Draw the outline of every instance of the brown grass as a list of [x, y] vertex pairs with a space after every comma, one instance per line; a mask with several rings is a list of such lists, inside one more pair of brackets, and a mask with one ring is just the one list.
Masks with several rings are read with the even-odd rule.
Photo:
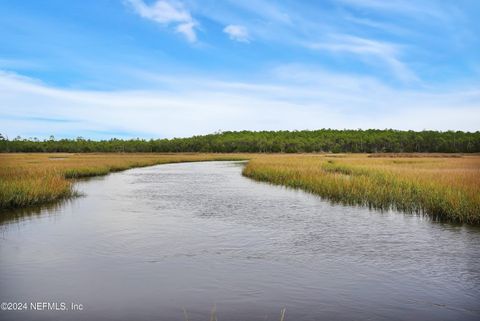
[[243, 155], [201, 154], [57, 154], [22, 154], [0, 154], [0, 208], [16, 208], [43, 204], [70, 197], [75, 195], [72, 179], [77, 178], [102, 175], [131, 168], [170, 163], [219, 160], [234, 160], [245, 159]]
[[385, 210], [394, 209], [406, 212], [426, 214], [433, 218], [453, 222], [480, 224], [480, 155], [456, 155], [447, 157], [437, 154], [408, 155], [404, 154], [393, 157], [373, 157], [357, 154], [297, 154], [293, 155], [277, 154], [114, 154], [58, 154], [0, 154], [0, 208], [15, 208], [48, 203], [75, 195], [73, 184], [75, 178], [102, 175], [131, 168], [158, 164], [199, 161], [251, 159], [242, 173], [246, 176], [258, 180], [305, 190], [339, 203], [355, 205], [362, 205]]
[[384, 210], [393, 209], [406, 212], [426, 214], [435, 219], [453, 222], [463, 222], [473, 224], [480, 224], [480, 156], [444, 157], [421, 155], [424, 157], [391, 157], [373, 158], [366, 155], [344, 155], [331, 158], [326, 155], [267, 156], [251, 160], [245, 168], [243, 174], [254, 179], [302, 189], [343, 204], [362, 205]]

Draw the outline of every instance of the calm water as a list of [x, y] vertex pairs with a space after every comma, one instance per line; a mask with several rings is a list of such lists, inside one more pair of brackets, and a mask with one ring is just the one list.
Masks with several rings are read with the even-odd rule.
[[218, 320], [279, 320], [280, 310], [285, 307], [287, 320], [480, 320], [480, 229], [434, 223], [415, 216], [334, 205], [306, 193], [254, 182], [241, 176], [241, 164], [230, 162], [208, 162], [164, 165], [131, 170], [79, 183], [78, 187], [86, 196], [38, 213], [8, 213], [0, 226], [0, 302], [73, 302], [83, 304], [84, 311], [0, 311], [0, 320], [184, 320], [183, 307], [191, 320], [209, 320], [210, 310], [216, 304]]

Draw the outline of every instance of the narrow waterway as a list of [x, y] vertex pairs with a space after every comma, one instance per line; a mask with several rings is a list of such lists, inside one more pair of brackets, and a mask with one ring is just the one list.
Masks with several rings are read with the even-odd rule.
[[59, 302], [82, 304], [83, 311], [31, 311], [0, 311], [0, 320], [185, 320], [184, 308], [190, 321], [209, 320], [214, 305], [218, 321], [280, 320], [280, 309], [286, 308], [285, 320], [480, 320], [480, 229], [432, 222], [425, 218], [397, 213], [383, 213], [364, 208], [335, 205], [307, 193], [256, 182], [241, 176], [242, 162], [205, 162], [163, 165], [130, 170], [78, 183], [77, 187], [85, 196], [37, 212], [3, 213], [0, 225], [0, 302]]

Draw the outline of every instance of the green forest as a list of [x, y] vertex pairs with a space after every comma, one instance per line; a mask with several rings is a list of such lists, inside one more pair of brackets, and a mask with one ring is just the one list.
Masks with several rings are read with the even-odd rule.
[[176, 152], [253, 153], [283, 153], [346, 152], [350, 153], [413, 152], [471, 153], [480, 151], [480, 132], [444, 131], [404, 131], [388, 129], [384, 130], [343, 130], [322, 129], [318, 130], [286, 131], [229, 131], [186, 138], [158, 139], [128, 139], [92, 140], [79, 137], [75, 139], [56, 139], [52, 136], [48, 139], [27, 138], [17, 137], [13, 139], [9, 139], [0, 134], [0, 152]]

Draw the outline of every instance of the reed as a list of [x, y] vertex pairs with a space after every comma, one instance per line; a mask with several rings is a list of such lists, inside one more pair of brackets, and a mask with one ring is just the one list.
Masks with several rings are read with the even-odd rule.
[[113, 154], [0, 154], [0, 209], [11, 208], [18, 208], [49, 203], [76, 195], [73, 185], [74, 179], [102, 175], [137, 167], [149, 166], [159, 164], [185, 162], [222, 160], [242, 160], [246, 157], [241, 155], [209, 154]]
[[61, 154], [0, 154], [0, 208], [17, 208], [44, 204], [71, 197], [76, 194], [72, 183], [78, 178], [102, 175], [131, 168], [169, 163], [222, 160], [250, 160], [242, 174], [253, 179], [305, 190], [335, 202], [351, 205], [360, 205], [383, 210], [393, 209], [405, 212], [424, 214], [438, 220], [474, 224], [480, 224], [480, 155], [448, 155], [416, 154], [409, 158], [407, 154], [395, 155], [381, 155], [386, 157], [379, 157], [363, 154], [200, 154]]
[[342, 155], [332, 158], [327, 155], [297, 155], [295, 156], [269, 156], [252, 159], [242, 171], [245, 176], [258, 180], [305, 190], [336, 202], [349, 205], [360, 205], [383, 210], [396, 210], [427, 215], [437, 220], [473, 224], [480, 224], [480, 156], [437, 157], [439, 155], [425, 155], [408, 158], [403, 155], [399, 158], [391, 157], [376, 158], [365, 155]]

